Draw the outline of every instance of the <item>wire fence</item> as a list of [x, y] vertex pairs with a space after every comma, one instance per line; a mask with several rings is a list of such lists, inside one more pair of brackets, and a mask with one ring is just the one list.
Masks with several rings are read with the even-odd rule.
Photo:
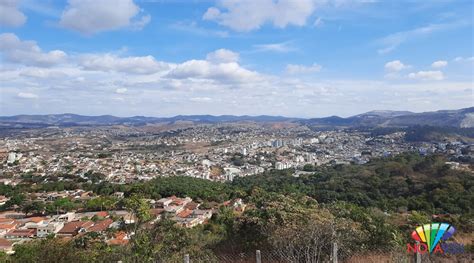
[[[120, 263], [140, 263], [144, 262], [165, 263], [254, 263], [449, 263], [453, 262], [460, 263], [470, 263], [474, 262], [472, 250], [466, 250], [458, 254], [442, 254], [425, 252], [424, 254], [414, 252], [398, 246], [386, 249], [357, 251], [351, 250], [341, 247], [336, 243], [331, 243], [316, 249], [312, 246], [303, 246], [300, 250], [288, 249], [263, 248], [260, 250], [250, 250], [230, 245], [214, 249], [202, 249], [186, 251], [181, 251], [177, 254], [165, 255], [156, 254], [145, 260], [139, 257], [133, 257], [138, 254], [130, 254], [129, 257], [121, 255], [121, 259]], [[102, 262], [117, 262], [116, 260]]]
[[194, 258], [186, 254], [181, 262], [188, 263], [211, 263], [215, 262], [236, 263], [446, 263], [450, 262], [467, 263], [474, 262], [473, 254], [467, 253], [451, 255], [415, 254], [411, 254], [402, 249], [395, 249], [392, 251], [374, 251], [362, 253], [347, 254], [345, 251], [337, 249], [333, 244], [331, 253], [314, 254], [310, 253], [296, 255], [292, 255], [284, 251], [266, 250], [262, 250], [242, 252], [236, 252], [221, 254], [216, 254], [203, 257]]

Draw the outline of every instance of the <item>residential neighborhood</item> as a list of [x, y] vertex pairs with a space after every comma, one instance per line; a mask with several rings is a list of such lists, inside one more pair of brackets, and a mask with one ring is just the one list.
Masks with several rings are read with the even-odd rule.
[[[136, 217], [132, 212], [124, 210], [111, 210], [109, 211], [85, 212], [69, 212], [55, 215], [41, 216], [28, 216], [24, 213], [13, 211], [5, 211], [0, 213], [0, 249], [7, 253], [14, 253], [13, 246], [16, 244], [26, 242], [33, 239], [55, 237], [69, 239], [79, 238], [89, 233], [94, 233], [98, 235], [107, 243], [111, 245], [125, 245], [134, 233], [127, 230], [127, 226], [136, 223]], [[152, 217], [150, 224], [155, 223], [165, 218], [173, 221], [178, 225], [182, 227], [189, 228], [204, 224], [217, 212], [219, 206], [229, 207], [237, 213], [242, 213], [245, 209], [246, 205], [239, 199], [230, 200], [211, 208], [202, 208], [200, 203], [195, 202], [190, 197], [182, 198], [174, 196], [155, 200], [148, 200], [150, 207], [149, 212]]]

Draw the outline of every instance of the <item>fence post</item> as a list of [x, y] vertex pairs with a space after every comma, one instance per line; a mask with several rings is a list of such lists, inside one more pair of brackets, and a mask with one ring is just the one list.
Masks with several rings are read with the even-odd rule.
[[[420, 249], [417, 249], [415, 255], [415, 263], [421, 263], [421, 254], [419, 250]], [[420, 242], [418, 241], [416, 241], [416, 247], [419, 248], [420, 246]]]
[[338, 247], [336, 242], [333, 243], [332, 258], [332, 263], [338, 263]]
[[185, 254], [184, 257], [184, 263], [189, 263], [190, 261], [190, 259], [189, 254]]
[[256, 250], [256, 263], [261, 263], [261, 251], [260, 250]]

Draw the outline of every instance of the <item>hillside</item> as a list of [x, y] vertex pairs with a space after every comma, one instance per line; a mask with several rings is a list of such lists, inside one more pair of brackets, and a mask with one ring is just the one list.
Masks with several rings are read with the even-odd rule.
[[[364, 165], [340, 165], [316, 168], [314, 173], [294, 178], [292, 170], [272, 171], [258, 175], [238, 178], [232, 183], [222, 183], [188, 177], [160, 177], [149, 181], [122, 185], [103, 183], [71, 182], [70, 189], [80, 187], [101, 194], [99, 198], [83, 203], [77, 199], [72, 205], [86, 208], [103, 209], [99, 203], [111, 200], [111, 209], [126, 210], [136, 215], [137, 221], [134, 225], [121, 224], [119, 231], [123, 233], [134, 233], [130, 240], [121, 246], [109, 245], [98, 234], [87, 232], [67, 241], [56, 238], [37, 239], [17, 245], [15, 255], [0, 254], [0, 262], [54, 262], [58, 258], [75, 262], [181, 262], [186, 253], [195, 262], [253, 262], [252, 257], [257, 249], [261, 251], [266, 262], [327, 262], [330, 257], [333, 243], [338, 243], [340, 260], [347, 262], [369, 262], [368, 260], [351, 261], [351, 257], [375, 251], [387, 257], [383, 262], [395, 262], [395, 258], [408, 262], [411, 255], [406, 253], [406, 243], [411, 241], [410, 234], [417, 225], [431, 221], [435, 216], [444, 215], [442, 220], [456, 226], [457, 236], [471, 235], [474, 226], [472, 221], [473, 203], [473, 178], [471, 172], [451, 169], [443, 156], [421, 156], [414, 154], [405, 154], [389, 158], [378, 159]], [[190, 197], [202, 203], [202, 207], [216, 206], [215, 213], [206, 224], [190, 228], [181, 227], [165, 216], [154, 222], [149, 201], [169, 196]], [[0, 194], [19, 197], [17, 192], [28, 188], [32, 191], [42, 192], [47, 185], [26, 184], [21, 186], [4, 186], [0, 188]], [[228, 205], [233, 200], [241, 200], [246, 206], [240, 210]], [[123, 192], [126, 198], [117, 202], [114, 196], [115, 192]], [[308, 252], [322, 261], [304, 261]], [[56, 182], [48, 185], [57, 189], [64, 182]], [[463, 262], [462, 254], [452, 262]], [[472, 251], [472, 245], [466, 243], [466, 251]]]
[[358, 127], [362, 126], [367, 127], [405, 127], [417, 125], [442, 126], [445, 126], [461, 128], [467, 128], [474, 127], [474, 107], [456, 110], [443, 110], [432, 112], [415, 113], [403, 111], [373, 111], [346, 118], [342, 118], [334, 116], [323, 118], [316, 118], [303, 120], [302, 123], [313, 126], [335, 126]]

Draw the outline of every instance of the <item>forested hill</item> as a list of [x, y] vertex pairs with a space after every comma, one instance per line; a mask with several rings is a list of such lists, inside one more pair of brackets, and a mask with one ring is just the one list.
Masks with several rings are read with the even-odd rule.
[[328, 203], [338, 201], [347, 201], [363, 207], [377, 207], [386, 211], [400, 212], [413, 210], [424, 211], [431, 213], [441, 213], [468, 214], [474, 212], [474, 176], [470, 172], [451, 169], [442, 156], [430, 156], [424, 157], [414, 154], [405, 154], [394, 157], [383, 159], [376, 159], [364, 165], [341, 165], [322, 167], [316, 167], [314, 173], [295, 177], [291, 176], [294, 172], [290, 170], [272, 170], [261, 175], [236, 178], [232, 184], [234, 188], [242, 190], [250, 194], [253, 188], [258, 187], [270, 192], [275, 192], [285, 194], [297, 194], [310, 196], [322, 203]]
[[306, 125], [319, 127], [324, 126], [357, 127], [408, 127], [418, 125], [425, 125], [439, 127], [474, 128], [474, 107], [473, 107], [456, 110], [444, 110], [429, 112], [416, 113], [392, 111], [374, 111], [361, 114], [346, 118], [342, 118], [337, 116], [333, 116], [324, 118], [316, 118], [299, 121]]

